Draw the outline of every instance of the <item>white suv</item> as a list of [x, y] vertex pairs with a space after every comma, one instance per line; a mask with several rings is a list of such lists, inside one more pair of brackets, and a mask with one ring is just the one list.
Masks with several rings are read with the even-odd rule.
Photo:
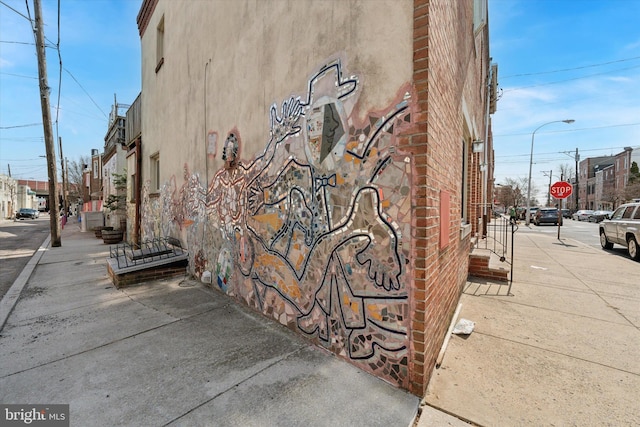
[[615, 210], [609, 219], [603, 220], [599, 225], [600, 242], [603, 249], [607, 250], [612, 248], [615, 243], [627, 247], [630, 258], [640, 261], [640, 203], [630, 203], [622, 205]]

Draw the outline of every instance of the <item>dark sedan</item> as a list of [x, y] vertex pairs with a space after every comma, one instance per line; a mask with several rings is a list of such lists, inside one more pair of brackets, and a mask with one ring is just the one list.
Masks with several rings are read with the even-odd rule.
[[21, 208], [16, 214], [16, 219], [22, 219], [26, 218], [35, 219], [37, 218], [37, 211], [33, 209], [23, 208]]
[[542, 224], [558, 224], [559, 221], [562, 226], [562, 217], [560, 216], [557, 208], [542, 208], [537, 211], [534, 219], [534, 223], [538, 226]]

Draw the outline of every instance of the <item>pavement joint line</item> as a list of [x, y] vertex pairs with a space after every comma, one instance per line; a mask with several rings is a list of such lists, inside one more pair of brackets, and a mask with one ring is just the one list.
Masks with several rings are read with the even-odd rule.
[[635, 329], [639, 329], [633, 322], [624, 315], [618, 310], [613, 308], [609, 302], [602, 295], [596, 291], [583, 280], [579, 277], [573, 272], [565, 267], [563, 267], [566, 271], [588, 289], [596, 296], [607, 306], [609, 307], [619, 316], [627, 323]]
[[106, 347], [116, 343], [130, 339], [138, 336], [176, 323], [182, 320], [173, 318], [176, 319], [154, 327], [123, 337], [102, 344], [76, 353], [71, 354], [34, 366], [10, 373], [1, 377], [0, 379], [6, 378], [53, 364], [59, 362]]
[[304, 349], [310, 347], [309, 345], [304, 345], [293, 351], [276, 358], [272, 363], [257, 371], [251, 375], [236, 383], [199, 404], [163, 425], [165, 427], [174, 423], [198, 409], [241, 385], [274, 366], [294, 355], [301, 352]]
[[[423, 397], [420, 403], [419, 407], [419, 411], [422, 412], [422, 407], [427, 406], [437, 410], [444, 413], [448, 415], [456, 418], [468, 424], [473, 427], [486, 427], [485, 425], [479, 424], [459, 415], [431, 403], [427, 402], [426, 397]], [[421, 412], [415, 417], [419, 419], [421, 415]]]
[[40, 246], [34, 253], [31, 258], [21, 272], [0, 302], [0, 332], [2, 331], [22, 292], [27, 283], [40, 260], [49, 246], [51, 239], [50, 233], [48, 236]]
[[[505, 299], [501, 299], [496, 301], [502, 301], [507, 303], [514, 304], [525, 307], [551, 312], [560, 313], [566, 315], [577, 317], [584, 318], [607, 323], [620, 326], [631, 327], [635, 329], [639, 329], [635, 325], [631, 324], [614, 322], [609, 320], [601, 319], [595, 317], [583, 315], [578, 314], [561, 310], [548, 308], [545, 307], [522, 303], [516, 301]], [[608, 307], [617, 312], [613, 307], [610, 307], [610, 304], [607, 304]]]
[[[104, 301], [96, 303], [87, 304], [59, 311], [52, 312], [47, 314], [43, 314], [31, 317], [27, 317], [23, 318], [20, 322], [16, 323], [12, 323], [13, 326], [24, 326], [25, 322], [33, 320], [45, 316], [53, 316], [67, 313], [75, 311], [81, 309], [94, 306], [98, 306], [104, 304]], [[117, 301], [117, 299], [125, 299], [125, 297], [120, 297], [118, 298], [114, 298], [109, 300], [109, 302], [113, 301]]]
[[539, 350], [545, 352], [553, 353], [554, 354], [572, 359], [577, 360], [611, 369], [619, 372], [623, 372], [632, 375], [640, 377], [640, 372], [634, 372], [604, 364], [599, 362], [568, 354], [558, 351], [546, 348], [540, 347], [520, 341], [498, 336], [480, 332], [474, 330], [474, 333], [477, 333], [486, 337], [489, 337], [509, 342], [514, 344], [521, 345]]

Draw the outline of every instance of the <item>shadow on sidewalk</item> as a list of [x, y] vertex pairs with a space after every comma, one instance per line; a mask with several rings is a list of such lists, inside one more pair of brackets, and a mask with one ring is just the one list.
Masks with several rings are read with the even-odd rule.
[[508, 294], [509, 286], [506, 282], [493, 281], [486, 279], [469, 277], [463, 289], [463, 294], [475, 296], [513, 296], [513, 294]]

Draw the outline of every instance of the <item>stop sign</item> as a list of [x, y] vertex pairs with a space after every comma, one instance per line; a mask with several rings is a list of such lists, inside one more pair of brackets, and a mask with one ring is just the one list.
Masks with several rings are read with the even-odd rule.
[[572, 193], [572, 186], [569, 182], [560, 181], [554, 183], [550, 188], [550, 193], [554, 198], [559, 199], [563, 199], [569, 197]]

